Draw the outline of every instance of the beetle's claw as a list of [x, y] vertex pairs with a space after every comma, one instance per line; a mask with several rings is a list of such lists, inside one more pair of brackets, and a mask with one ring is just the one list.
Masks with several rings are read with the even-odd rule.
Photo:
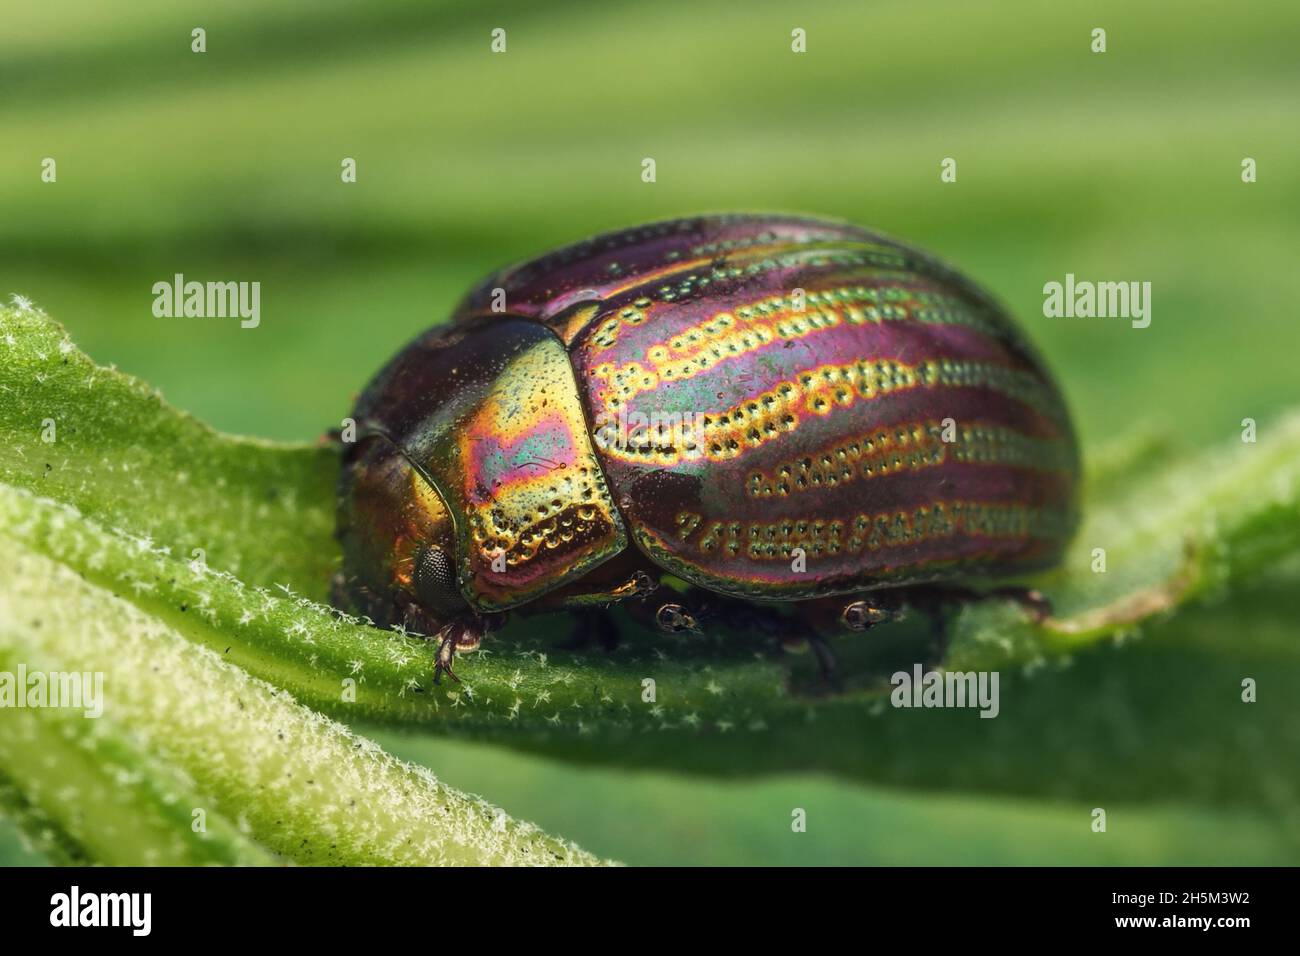
[[455, 635], [449, 632], [455, 625], [450, 625], [442, 631], [446, 635], [442, 639], [438, 650], [433, 681], [434, 685], [440, 685], [442, 673], [446, 673], [459, 684], [461, 680], [454, 674], [453, 663], [457, 643]]
[[436, 658], [434, 685], [440, 684], [441, 675], [445, 673], [458, 683], [462, 683], [452, 669], [456, 649], [473, 650], [478, 648], [485, 633], [500, 627], [504, 623], [505, 614], [476, 616], [470, 620], [456, 620], [444, 626], [437, 634], [435, 639], [440, 640]]

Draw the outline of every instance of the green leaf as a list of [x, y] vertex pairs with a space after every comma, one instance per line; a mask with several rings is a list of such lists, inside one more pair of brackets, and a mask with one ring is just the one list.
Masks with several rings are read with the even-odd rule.
[[[215, 435], [124, 376], [94, 367], [43, 316], [3, 311], [0, 315], [0, 392], [7, 397], [0, 423], [8, 448], [0, 491], [0, 545], [7, 558], [0, 572], [0, 671], [104, 674], [104, 717], [95, 720], [57, 707], [6, 709], [0, 744], [0, 796], [55, 859], [104, 863], [266, 863], [277, 855], [303, 863], [354, 864], [594, 863], [593, 857], [439, 783], [428, 771], [404, 763], [201, 645], [221, 645], [213, 603], [237, 594], [251, 615], [267, 593], [150, 543], [149, 534], [180, 549], [197, 542], [251, 577], [296, 573], [304, 580], [326, 573], [330, 549], [302, 543], [329, 536], [320, 493], [329, 486], [329, 462], [318, 455]], [[311, 677], [294, 656], [268, 647], [256, 670]], [[174, 627], [154, 611], [184, 592]], [[304, 614], [292, 600], [280, 600], [279, 612], [291, 619]], [[77, 508], [119, 526], [109, 532]], [[33, 494], [31, 488], [63, 498], [64, 504]], [[203, 813], [203, 830], [191, 826], [196, 810]], [[204, 590], [209, 579], [218, 587], [215, 599]]]
[[[0, 740], [0, 803], [35, 837], [46, 856], [62, 863], [93, 863], [115, 865], [269, 864], [278, 859], [244, 835], [228, 818], [214, 810], [210, 797], [200, 795], [189, 777], [138, 744], [133, 735], [111, 719], [88, 720], [80, 710], [26, 709], [6, 714], [5, 733]], [[30, 607], [13, 601], [14, 593], [8, 586], [0, 594], [0, 611], [6, 618], [0, 626], [0, 670], [10, 674], [67, 672], [60, 661], [33, 647], [11, 622], [21, 613], [32, 615], [29, 629], [47, 626], [48, 615], [42, 606]], [[14, 571], [67, 573], [55, 566], [34, 566], [19, 559]]]
[[[352, 724], [431, 728], [587, 762], [729, 775], [806, 768], [898, 784], [1051, 794], [1087, 783], [1112, 747], [1116, 715], [1107, 706], [1151, 689], [1124, 685], [1153, 662], [1186, 670], [1197, 655], [1166, 655], [1157, 641], [1140, 654], [1093, 655], [1062, 672], [1072, 653], [1105, 640], [1131, 636], [1137, 627], [1190, 602], [1240, 589], [1300, 547], [1300, 414], [1269, 424], [1259, 445], [1235, 442], [1182, 457], [1139, 440], [1113, 453], [1086, 506], [1087, 520], [1064, 568], [1042, 579], [1060, 614], [1038, 625], [1015, 606], [993, 601], [966, 606], [954, 623], [949, 664], [1006, 670], [1001, 719], [987, 722], [968, 712], [901, 713], [886, 707], [887, 675], [929, 654], [930, 633], [919, 620], [835, 642], [852, 679], [843, 693], [826, 695], [806, 657], [777, 654], [741, 634], [667, 640], [632, 630], [615, 653], [560, 651], [561, 620], [513, 626], [459, 663], [464, 685], [433, 686], [433, 649], [419, 637], [377, 630], [321, 604], [336, 556], [331, 520], [335, 454], [327, 448], [279, 445], [220, 435], [169, 407], [139, 382], [89, 362], [51, 321], [33, 310], [0, 311], [0, 392], [11, 398], [0, 412], [0, 435], [18, 450], [0, 465], [0, 537], [28, 570], [8, 578], [9, 599], [63, 607], [62, 631], [69, 634], [101, 602], [142, 625], [180, 661], [188, 648], [193, 682], [257, 688], [300, 738], [327, 739], [337, 758], [353, 745], [343, 728], [314, 716], [317, 710]], [[306, 766], [265, 805], [221, 770], [229, 767], [197, 745], [163, 741], [166, 757], [221, 800], [263, 846], [296, 859], [383, 859], [372, 844], [323, 854], [312, 815], [337, 804], [300, 791]], [[1172, 727], [1148, 741], [1155, 752], [1126, 778], [1131, 799], [1185, 795], [1188, 775]], [[1278, 786], [1295, 787], [1293, 769], [1239, 786], [1212, 767], [1199, 796], [1275, 806]], [[415, 787], [430, 808], [446, 793], [406, 768], [388, 764], [383, 824], [393, 829]], [[84, 653], [17, 616], [9, 630], [13, 649], [38, 644], [75, 663]], [[1242, 663], [1206, 654], [1201, 675], [1225, 701], [1235, 701]], [[1072, 773], [1046, 775], [1041, 759], [1064, 735], [1087, 736]], [[262, 717], [226, 739], [275, 763], [277, 751]], [[27, 577], [57, 577], [86, 607], [23, 591]], [[292, 805], [307, 850], [276, 834], [266, 821], [283, 819]], [[1251, 650], [1255, 661], [1294, 676], [1294, 659], [1271, 648]], [[126, 647], [126, 635], [105, 636], [94, 663], [107, 669]], [[1065, 686], [1095, 702], [1087, 711], [1061, 711]], [[212, 711], [229, 710], [230, 692], [210, 689]], [[587, 859], [550, 843], [533, 855]], [[1152, 708], [1178, 713], [1178, 702], [1154, 693]], [[456, 859], [458, 850], [424, 848], [424, 859]], [[1107, 571], [1093, 573], [1093, 548], [1106, 549]], [[1261, 705], [1252, 713], [1265, 722], [1278, 713]]]
[[[76, 572], [9, 539], [4, 542], [11, 560], [0, 575], [0, 662], [12, 674], [22, 662], [29, 672], [103, 674], [105, 717], [90, 720], [75, 711], [47, 707], [11, 711], [0, 744], [0, 766], [11, 800], [21, 799], [55, 835], [48, 842], [68, 858], [103, 863], [267, 863], [270, 851], [297, 862], [317, 864], [579, 864], [596, 862], [590, 855], [507, 818], [503, 811], [443, 786], [428, 772], [397, 760], [369, 741], [293, 701], [288, 695], [234, 667], [132, 604], [82, 579]], [[200, 810], [206, 830], [196, 833], [190, 823]]]

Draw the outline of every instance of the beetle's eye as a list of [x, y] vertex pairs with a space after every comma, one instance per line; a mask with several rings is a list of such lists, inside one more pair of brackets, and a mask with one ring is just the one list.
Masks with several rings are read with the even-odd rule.
[[426, 547], [417, 557], [414, 576], [415, 590], [422, 603], [431, 611], [453, 611], [465, 603], [456, 583], [456, 573], [452, 560], [443, 549], [436, 547]]

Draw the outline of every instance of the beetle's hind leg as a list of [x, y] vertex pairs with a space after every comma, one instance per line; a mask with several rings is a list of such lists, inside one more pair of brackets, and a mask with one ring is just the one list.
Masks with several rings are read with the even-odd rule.
[[955, 585], [935, 585], [909, 588], [896, 592], [900, 605], [915, 609], [926, 616], [930, 625], [931, 656], [935, 660], [942, 660], [946, 654], [952, 634], [953, 619], [964, 605], [990, 600], [1007, 600], [1018, 604], [1036, 624], [1051, 616], [1053, 606], [1044, 595], [1035, 589], [1019, 586], [1001, 586], [986, 591]]
[[945, 614], [962, 605], [986, 601], [1004, 600], [1016, 603], [1036, 624], [1052, 616], [1052, 605], [1049, 599], [1038, 590], [1022, 586], [1002, 586], [986, 590], [979, 590], [967, 587], [948, 585], [910, 588], [903, 592], [905, 603], [931, 614]]

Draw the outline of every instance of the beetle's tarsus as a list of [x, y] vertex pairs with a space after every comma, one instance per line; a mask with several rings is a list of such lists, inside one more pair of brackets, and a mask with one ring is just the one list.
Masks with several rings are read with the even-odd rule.
[[845, 605], [839, 616], [839, 623], [849, 631], [858, 632], [866, 631], [877, 625], [902, 618], [901, 608], [891, 606], [874, 596], [855, 600]]
[[696, 634], [702, 633], [697, 617], [686, 607], [678, 603], [665, 603], [659, 607], [655, 614], [655, 623], [662, 632], [675, 634], [686, 630]]

